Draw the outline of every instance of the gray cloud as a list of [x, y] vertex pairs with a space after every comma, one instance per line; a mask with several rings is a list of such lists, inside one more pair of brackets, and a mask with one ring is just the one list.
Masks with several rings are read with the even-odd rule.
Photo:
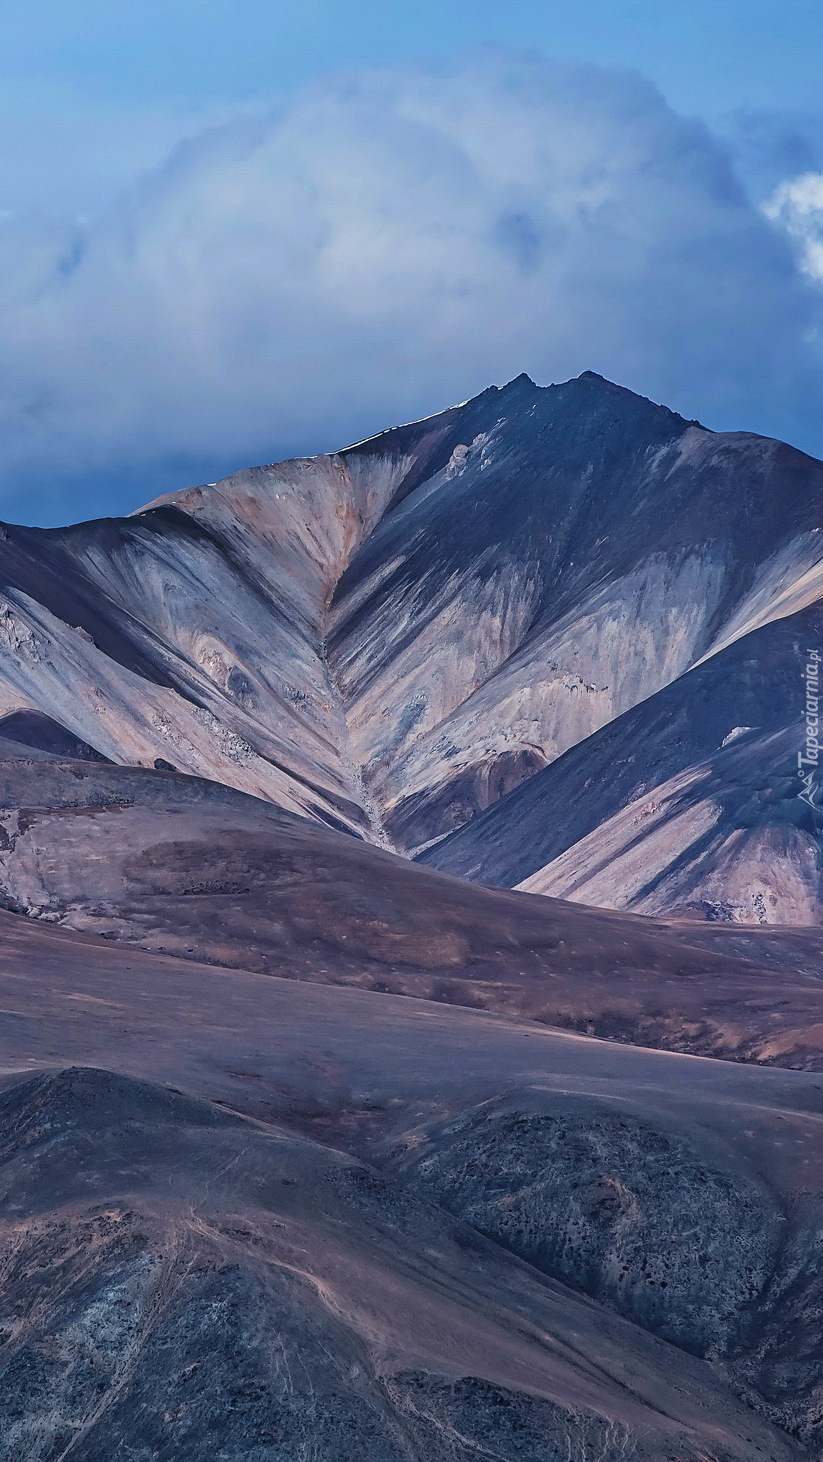
[[151, 473], [158, 460], [237, 460], [333, 447], [387, 424], [431, 411], [525, 370], [543, 382], [592, 368], [714, 424], [781, 432], [812, 448], [821, 366], [811, 341], [820, 296], [799, 267], [779, 217], [769, 220], [747, 198], [719, 141], [703, 125], [677, 117], [643, 78], [494, 50], [433, 70], [378, 71], [312, 86], [276, 116], [245, 118], [210, 129], [177, 149], [169, 161], [91, 226], [66, 233], [10, 218], [0, 228], [0, 482], [7, 512], [26, 509], [14, 486], [81, 480], [84, 474]]

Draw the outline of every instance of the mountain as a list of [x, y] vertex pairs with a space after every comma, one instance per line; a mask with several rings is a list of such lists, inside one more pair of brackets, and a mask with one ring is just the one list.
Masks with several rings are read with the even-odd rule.
[[[543, 391], [520, 379], [490, 402], [470, 403], [478, 432], [440, 477], [434, 474], [375, 529], [340, 581], [332, 606], [330, 649], [361, 760], [395, 845], [410, 852], [451, 830], [568, 750], [702, 661], [760, 626], [814, 604], [823, 589], [823, 466], [780, 444], [744, 434], [715, 434], [589, 374]], [[799, 718], [803, 688], [798, 673], [795, 713]], [[462, 437], [476, 429], [465, 421]]]
[[[588, 373], [561, 386], [538, 388], [526, 376], [424, 421], [390, 431], [333, 455], [240, 472], [220, 483], [170, 495], [130, 517], [50, 531], [5, 527], [0, 545], [0, 709], [9, 735], [48, 750], [56, 736], [106, 761], [205, 776], [290, 811], [406, 854], [424, 852], [495, 803], [529, 786], [570, 749], [589, 744], [594, 768], [602, 752], [591, 737], [726, 650], [747, 661], [750, 635], [790, 618], [801, 636], [817, 632], [816, 607], [823, 588], [823, 466], [786, 445], [744, 433], [714, 433]], [[751, 838], [739, 868], [732, 838], [707, 885], [705, 868], [656, 890], [655, 910], [727, 906], [735, 918], [759, 917], [760, 893], [741, 891]], [[776, 886], [761, 896], [767, 920], [792, 923], [818, 916], [819, 880], [811, 869], [813, 844], [769, 841]], [[728, 700], [695, 751], [705, 763], [742, 727], [761, 728], [761, 708], [735, 709]], [[776, 672], [787, 693], [781, 720], [788, 748], [801, 719], [803, 686], [798, 657]], [[592, 877], [587, 850], [558, 887], [586, 890]], [[668, 867], [651, 855], [639, 891]], [[752, 760], [772, 778], [770, 742]], [[617, 857], [626, 830], [610, 829]]]
[[745, 434], [717, 434], [589, 374], [544, 390], [526, 378], [332, 455], [258, 468], [154, 502], [131, 517], [47, 531], [4, 526], [0, 546], [0, 1462], [464, 1462], [814, 1462], [823, 1448], [823, 901], [815, 741], [823, 617], [823, 465], [782, 444]]

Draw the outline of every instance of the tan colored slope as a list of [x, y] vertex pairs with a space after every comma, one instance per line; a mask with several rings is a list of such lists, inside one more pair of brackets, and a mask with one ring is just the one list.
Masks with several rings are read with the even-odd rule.
[[[523, 891], [654, 916], [724, 918], [744, 924], [820, 925], [823, 921], [823, 894], [820, 877], [819, 837], [814, 828], [791, 822], [780, 804], [774, 821], [768, 821], [768, 807], [760, 823], [729, 817], [729, 804], [739, 766], [734, 747], [729, 752], [666, 781], [601, 824], [597, 830], [517, 885]], [[797, 745], [795, 730], [763, 738], [746, 748], [748, 758], [756, 757], [765, 781], [772, 767], [777, 780]], [[744, 781], [737, 799], [740, 804], [749, 801], [750, 786]]]
[[817, 925], [823, 918], [821, 775], [811, 760], [802, 768], [797, 764], [805, 735], [807, 671], [814, 673], [823, 640], [823, 605], [817, 604], [743, 636], [569, 751], [467, 826], [428, 849], [421, 858], [427, 865], [484, 882], [639, 913], [745, 924]]

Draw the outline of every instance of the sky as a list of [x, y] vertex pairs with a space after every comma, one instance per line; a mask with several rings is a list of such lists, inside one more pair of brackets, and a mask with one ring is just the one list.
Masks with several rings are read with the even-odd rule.
[[393, 0], [35, 0], [4, 0], [0, 20], [0, 517], [48, 525], [130, 510], [160, 493], [259, 461], [336, 448], [392, 424], [427, 414], [526, 370], [542, 385], [592, 368], [713, 427], [778, 434], [823, 457], [823, 99], [820, 92], [823, 10], [818, 0], [693, 0], [678, 8], [646, 0]]

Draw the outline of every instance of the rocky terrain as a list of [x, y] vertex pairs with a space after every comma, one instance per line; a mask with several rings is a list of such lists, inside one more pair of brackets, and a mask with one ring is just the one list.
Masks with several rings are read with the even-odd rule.
[[527, 379], [329, 456], [258, 468], [154, 502], [131, 517], [47, 531], [4, 526], [0, 546], [0, 1462], [579, 1462], [818, 1462], [823, 1456], [823, 897], [816, 764], [799, 765], [823, 632], [823, 464], [763, 437], [712, 432], [590, 374], [546, 389]]
[[[117, 948], [6, 916], [16, 926], [4, 961], [0, 1112], [0, 1272], [2, 1276], [2, 1458], [199, 1459], [206, 1441], [229, 1459], [500, 1459], [702, 1462], [817, 1457], [821, 1440], [819, 1245], [823, 1089], [816, 1076], [640, 1050], [419, 1000], [223, 970]], [[26, 1049], [29, 1072], [12, 1069]]]
[[[588, 373], [561, 386], [538, 388], [525, 376], [440, 414], [331, 455], [245, 471], [216, 484], [177, 493], [126, 518], [45, 531], [6, 526], [0, 544], [0, 711], [10, 735], [33, 746], [76, 754], [207, 777], [302, 816], [487, 882], [538, 878], [535, 890], [653, 913], [720, 911], [732, 921], [805, 924], [820, 914], [814, 831], [788, 791], [804, 708], [803, 652], [815, 647], [823, 588], [823, 465], [780, 443], [743, 433], [717, 434]], [[553, 796], [550, 771], [573, 750], [588, 789], [573, 826], [540, 810]], [[542, 827], [531, 857], [507, 864], [505, 846], [517, 840], [525, 797]], [[602, 825], [614, 877], [602, 876], [586, 838]], [[477, 816], [500, 802], [493, 824]], [[644, 819], [641, 851], [631, 828]], [[672, 727], [685, 715], [684, 744]], [[673, 745], [660, 744], [661, 716]], [[610, 796], [596, 800], [605, 774]], [[726, 799], [714, 786], [735, 782]]]

